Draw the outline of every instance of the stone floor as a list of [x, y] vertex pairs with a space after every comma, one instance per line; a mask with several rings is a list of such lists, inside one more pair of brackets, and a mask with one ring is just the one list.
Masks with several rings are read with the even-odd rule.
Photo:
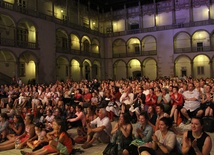
[[[81, 147], [81, 145], [77, 144], [76, 143], [75, 148], [79, 148], [85, 152], [80, 155], [102, 155], [102, 153], [104, 149], [106, 146], [106, 144], [102, 144], [97, 142], [97, 143], [94, 144], [93, 147], [92, 147], [88, 149], [83, 150]], [[4, 151], [0, 152], [0, 155], [21, 155], [20, 150], [13, 149], [13, 150]], [[191, 126], [187, 126], [182, 124], [177, 128], [179, 131], [183, 131], [191, 128], [189, 127]], [[70, 132], [69, 133], [73, 136], [75, 137], [76, 135], [76, 129], [72, 129], [68, 131]], [[211, 136], [213, 144], [214, 144], [214, 133], [207, 133]], [[211, 153], [211, 155], [214, 155], [214, 148], [213, 146]], [[81, 153], [76, 153], [76, 155], [78, 155]], [[132, 126], [135, 128], [135, 125]], [[28, 149], [23, 149], [26, 150], [30, 150]], [[114, 121], [112, 124], [114, 125]]]

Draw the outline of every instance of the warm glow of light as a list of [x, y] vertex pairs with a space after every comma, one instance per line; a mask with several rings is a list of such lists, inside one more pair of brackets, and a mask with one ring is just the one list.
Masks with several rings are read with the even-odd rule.
[[199, 56], [198, 60], [201, 61], [203, 61], [203, 56]]
[[14, 4], [14, 0], [5, 0], [3, 1], [9, 3]]
[[95, 22], [93, 22], [93, 25], [95, 25]]
[[63, 13], [63, 10], [61, 10], [61, 13]]

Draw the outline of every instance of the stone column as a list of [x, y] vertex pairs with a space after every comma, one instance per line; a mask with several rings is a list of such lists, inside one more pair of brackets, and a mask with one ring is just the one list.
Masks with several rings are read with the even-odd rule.
[[129, 67], [130, 66], [126, 65], [126, 78], [128, 79], [129, 78], [128, 73]]
[[143, 74], [144, 68], [144, 66], [141, 61], [141, 77], [145, 76]]
[[175, 1], [177, 0], [173, 0], [172, 2], [173, 4], [172, 17], [172, 24], [174, 24], [175, 26], [176, 22], [176, 8]]
[[54, 5], [55, 7], [54, 1], [52, 1], [52, 17], [56, 18], [55, 17], [54, 10]]
[[190, 23], [193, 22], [193, 0], [189, 0], [189, 7], [190, 5], [189, 10], [189, 14], [190, 20], [189, 18], [190, 22], [189, 20]]
[[208, 20], [210, 20], [211, 16], [211, 12], [213, 12], [212, 5], [212, 1], [210, 0], [208, 3]]
[[16, 63], [16, 77], [20, 77], [20, 64], [19, 57]]
[[40, 83], [39, 76], [39, 62], [35, 62], [35, 67], [36, 73], [35, 74], [36, 76], [35, 77], [36, 83]]
[[195, 78], [194, 73], [193, 67], [194, 63], [192, 59], [190, 63], [191, 65], [191, 74], [192, 78]]
[[83, 65], [80, 65], [80, 79], [83, 79]]
[[154, 7], [154, 27], [156, 27], [157, 26], [156, 17], [158, 13], [157, 10], [157, 5], [155, 1], [156, 0], [153, 0], [154, 4], [153, 3]]
[[210, 65], [210, 77], [214, 77], [213, 68], [213, 63], [212, 58], [209, 63]]
[[72, 67], [71, 63], [69, 63], [68, 68], [68, 78], [71, 79], [71, 71]]

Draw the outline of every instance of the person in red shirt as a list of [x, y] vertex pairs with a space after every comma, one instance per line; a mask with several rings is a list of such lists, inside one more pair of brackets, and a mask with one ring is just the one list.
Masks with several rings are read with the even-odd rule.
[[183, 105], [183, 98], [182, 94], [178, 93], [179, 88], [177, 86], [173, 86], [173, 94], [171, 96], [171, 101], [172, 109], [171, 107], [170, 117], [172, 118], [174, 115], [174, 121], [175, 125], [177, 123], [178, 113], [178, 111], [179, 113]]
[[154, 89], [152, 88], [149, 89], [149, 94], [146, 95], [145, 104], [144, 110], [147, 111], [149, 105], [150, 106], [155, 106], [157, 102], [157, 97], [154, 92]]
[[21, 151], [21, 154], [28, 155], [40, 155], [52, 153], [56, 153], [60, 154], [69, 155], [72, 151], [73, 147], [72, 145], [72, 141], [70, 137], [66, 131], [65, 125], [63, 120], [59, 118], [55, 118], [52, 124], [53, 128], [53, 131], [48, 133], [47, 134], [47, 138], [49, 142], [49, 144], [38, 150], [33, 152], [29, 152]]
[[86, 108], [90, 106], [91, 105], [90, 101], [91, 103], [92, 94], [90, 92], [89, 88], [85, 87], [87, 88], [84, 88], [83, 101], [84, 102], [80, 102], [79, 105], [83, 106], [83, 108]]

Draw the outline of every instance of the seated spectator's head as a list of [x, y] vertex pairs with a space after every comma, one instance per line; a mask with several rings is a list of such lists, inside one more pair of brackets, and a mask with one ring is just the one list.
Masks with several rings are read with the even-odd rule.
[[7, 108], [9, 109], [13, 109], [13, 103], [11, 102], [7, 104]]
[[193, 117], [192, 116], [191, 123], [191, 130], [194, 132], [199, 132], [203, 131], [204, 120], [200, 117], [195, 117], [197, 116]]
[[15, 115], [13, 118], [14, 123], [20, 124], [18, 123], [24, 124], [24, 121], [21, 115]]
[[193, 91], [195, 87], [193, 83], [188, 83], [188, 89], [189, 91]]
[[76, 111], [79, 112], [79, 111], [83, 111], [83, 107], [81, 105], [77, 105], [76, 107]]
[[148, 118], [148, 116], [146, 112], [141, 112], [143, 113], [140, 113], [139, 119], [139, 123], [143, 125], [147, 124]]
[[42, 129], [46, 127], [45, 126], [43, 123], [39, 122], [38, 121], [35, 125], [35, 132], [40, 131], [44, 130]]
[[27, 114], [25, 117], [24, 122], [25, 120], [25, 124], [32, 124], [33, 122], [33, 118], [35, 117], [31, 114]]
[[124, 124], [130, 124], [130, 115], [126, 113], [121, 113], [120, 116], [119, 121], [120, 121]]
[[160, 131], [165, 130], [169, 130], [171, 128], [172, 124], [172, 120], [168, 117], [162, 117], [159, 122], [159, 129]]
[[105, 109], [104, 108], [100, 108], [102, 109], [99, 109], [99, 118], [102, 119], [107, 116], [107, 113]]
[[54, 112], [54, 116], [61, 116], [62, 114], [62, 109], [60, 108], [56, 108]]
[[52, 124], [54, 130], [58, 130], [59, 133], [66, 132], [67, 128], [66, 130], [66, 126], [65, 121], [60, 118], [55, 118]]
[[161, 104], [157, 104], [156, 107], [156, 112], [158, 115], [162, 113], [163, 111], [164, 113], [164, 106]]
[[4, 121], [9, 119], [8, 115], [5, 113], [1, 113], [0, 117], [0, 121], [3, 121], [4, 119]]

